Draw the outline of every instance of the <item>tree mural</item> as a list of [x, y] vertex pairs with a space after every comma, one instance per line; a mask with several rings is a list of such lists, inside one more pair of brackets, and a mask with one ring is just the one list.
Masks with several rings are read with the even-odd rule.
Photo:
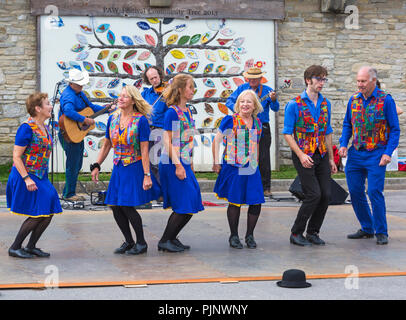
[[[208, 114], [197, 126], [205, 128], [219, 126], [222, 116], [213, 121], [215, 106], [223, 116], [229, 113], [224, 103], [235, 87], [244, 83], [242, 72], [253, 65], [262, 66], [263, 62], [259, 61], [255, 63], [254, 59], [249, 59], [243, 62], [241, 57], [248, 52], [243, 46], [245, 39], [241, 37], [235, 36], [235, 32], [226, 26], [226, 20], [207, 20], [204, 32], [188, 34], [188, 26], [186, 22], [167, 18], [161, 19], [151, 18], [144, 21], [138, 21], [132, 31], [137, 30], [136, 34], [120, 35], [119, 38], [107, 23], [101, 24], [95, 27], [93, 18], [91, 25], [80, 25], [81, 34], [75, 34], [78, 42], [70, 49], [77, 54], [76, 61], [70, 61], [68, 66], [65, 62], [58, 62], [58, 66], [65, 70], [73, 67], [87, 70], [90, 74], [92, 82], [85, 90], [95, 86], [94, 90], [86, 93], [93, 102], [109, 102], [118, 96], [118, 86], [121, 80], [132, 80], [139, 89], [142, 85], [141, 73], [151, 64], [145, 61], [156, 60], [153, 64], [165, 70], [165, 81], [182, 72], [190, 73], [198, 83], [195, 98], [190, 103], [194, 105], [203, 103], [204, 107], [198, 109], [200, 113], [204, 112]], [[94, 50], [99, 50], [95, 61], [87, 61], [89, 53]], [[88, 38], [94, 38], [96, 44], [91, 44]]]

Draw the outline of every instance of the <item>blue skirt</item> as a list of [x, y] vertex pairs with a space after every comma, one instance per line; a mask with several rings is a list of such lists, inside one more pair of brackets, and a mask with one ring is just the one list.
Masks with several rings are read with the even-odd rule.
[[215, 185], [214, 190], [218, 198], [227, 200], [229, 203], [240, 206], [245, 204], [250, 205], [260, 204], [265, 202], [261, 177], [258, 166], [251, 174], [242, 174], [246, 168], [242, 168], [242, 172], [238, 167], [223, 163]]
[[49, 180], [47, 174], [41, 179], [34, 175], [29, 173], [30, 178], [34, 181], [38, 188], [36, 191], [28, 191], [25, 182], [14, 166], [12, 169], [7, 182], [6, 191], [7, 207], [11, 212], [15, 214], [29, 216], [34, 218], [39, 217], [48, 217], [54, 214], [60, 214], [62, 211], [58, 194], [55, 188]]
[[159, 170], [161, 181], [161, 185], [164, 201], [163, 208], [166, 209], [171, 207], [174, 212], [180, 214], [193, 214], [204, 210], [200, 191], [200, 187], [190, 165], [182, 164], [186, 172], [186, 178], [183, 180], [178, 179], [175, 173], [175, 165], [171, 163], [165, 164], [161, 162], [159, 165]]
[[155, 178], [151, 174], [152, 184], [152, 188], [148, 190], [144, 190], [143, 187], [144, 173], [141, 160], [126, 166], [123, 165], [121, 161], [116, 165], [114, 165], [106, 196], [105, 204], [119, 206], [137, 206], [145, 204], [158, 199], [161, 195], [160, 187]]

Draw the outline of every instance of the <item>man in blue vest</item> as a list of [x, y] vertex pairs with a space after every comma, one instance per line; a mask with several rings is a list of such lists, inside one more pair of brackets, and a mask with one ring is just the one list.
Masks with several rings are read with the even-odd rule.
[[[350, 98], [347, 107], [340, 143], [339, 155], [344, 158], [348, 156], [345, 168], [346, 178], [353, 208], [361, 226], [357, 232], [347, 235], [348, 239], [356, 239], [373, 238], [375, 233], [378, 245], [384, 245], [388, 243], [388, 237], [385, 200], [383, 194], [385, 178], [386, 165], [391, 162], [391, 155], [398, 145], [400, 133], [399, 122], [395, 103], [392, 97], [384, 91], [378, 88], [376, 84], [377, 78], [377, 71], [368, 65], [360, 69], [357, 74], [357, 85], [359, 91]], [[369, 206], [365, 193], [365, 182], [368, 178], [368, 196], [371, 202], [372, 211]], [[351, 135], [353, 139], [351, 148], [347, 149]]]
[[250, 89], [256, 92], [260, 101], [264, 99], [261, 103], [264, 111], [258, 114], [258, 116], [262, 124], [262, 135], [259, 142], [259, 166], [264, 192], [264, 196], [268, 197], [272, 196], [271, 189], [271, 171], [270, 152], [271, 140], [272, 142], [269, 120], [269, 113], [271, 109], [276, 113], [279, 109], [279, 103], [277, 99], [276, 93], [271, 87], [261, 84], [261, 80], [265, 72], [262, 72], [260, 68], [254, 67], [249, 69], [242, 74], [247, 80], [247, 82], [239, 86], [229, 97], [226, 102], [227, 107], [234, 112], [234, 106], [240, 93]]

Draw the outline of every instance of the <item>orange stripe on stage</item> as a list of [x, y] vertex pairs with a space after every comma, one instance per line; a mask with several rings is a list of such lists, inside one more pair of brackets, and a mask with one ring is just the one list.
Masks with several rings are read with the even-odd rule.
[[[224, 283], [235, 282], [258, 281], [274, 281], [281, 280], [282, 276], [262, 276], [260, 277], [241, 277], [219, 278], [182, 279], [168, 280], [151, 280], [129, 281], [90, 282], [63, 282], [59, 283], [58, 288], [91, 287], [125, 286], [147, 285], [168, 284], [177, 284], [200, 283], [217, 283], [215, 282]], [[361, 273], [357, 275], [351, 274], [336, 274], [314, 275], [306, 275], [307, 280], [312, 279], [336, 279], [354, 277], [364, 278], [373, 277], [385, 277], [406, 276], [406, 272], [385, 272], [381, 273]], [[19, 284], [0, 284], [0, 289], [47, 289], [46, 285], [42, 283], [23, 283]]]

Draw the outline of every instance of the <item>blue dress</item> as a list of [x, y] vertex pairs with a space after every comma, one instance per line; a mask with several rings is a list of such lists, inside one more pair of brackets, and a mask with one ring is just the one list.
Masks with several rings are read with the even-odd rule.
[[[251, 205], [260, 204], [265, 202], [261, 177], [258, 166], [254, 169], [249, 167], [249, 163], [242, 168], [227, 163], [224, 158], [221, 165], [221, 170], [215, 184], [214, 191], [217, 197], [221, 199], [224, 199], [230, 203], [239, 206], [246, 204]], [[222, 133], [227, 129], [233, 129], [233, 120], [232, 116], [225, 116], [220, 125], [219, 129]]]
[[[117, 206], [139, 206], [158, 199], [161, 195], [161, 191], [159, 185], [153, 175], [151, 175], [152, 183], [152, 188], [148, 190], [143, 189], [144, 172], [141, 159], [131, 164], [124, 166], [121, 160], [116, 164], [114, 165], [106, 196], [105, 204]], [[138, 135], [139, 143], [145, 141], [149, 141], [149, 136], [150, 130], [148, 120], [143, 116], [139, 120]], [[106, 139], [110, 139], [110, 134], [109, 130], [112, 116], [110, 116], [108, 120], [106, 134]], [[119, 132], [121, 135], [125, 129]]]
[[[200, 187], [196, 178], [192, 170], [191, 165], [180, 159], [183, 166], [186, 172], [186, 178], [183, 180], [178, 179], [175, 173], [176, 168], [166, 152], [163, 152], [159, 166], [159, 171], [161, 179], [161, 185], [164, 201], [163, 205], [164, 209], [171, 207], [174, 212], [180, 214], [193, 214], [204, 210], [200, 191]], [[173, 131], [173, 122], [179, 122], [179, 118], [175, 110], [169, 107], [169, 110], [165, 113], [164, 130], [169, 131]], [[188, 111], [185, 115], [189, 121], [192, 121], [191, 116]]]
[[[33, 218], [42, 217], [48, 217], [54, 214], [58, 214], [62, 213], [62, 209], [60, 203], [58, 194], [56, 190], [49, 180], [47, 171], [41, 179], [34, 174], [28, 171], [29, 176], [35, 183], [38, 189], [35, 191], [29, 191], [26, 186], [25, 182], [15, 167], [13, 166], [7, 182], [6, 191], [7, 207], [11, 212], [15, 214], [28, 216]], [[23, 123], [17, 130], [15, 141], [15, 145], [24, 147], [28, 147], [31, 143], [33, 131], [27, 123]], [[51, 138], [48, 132], [48, 138]]]

